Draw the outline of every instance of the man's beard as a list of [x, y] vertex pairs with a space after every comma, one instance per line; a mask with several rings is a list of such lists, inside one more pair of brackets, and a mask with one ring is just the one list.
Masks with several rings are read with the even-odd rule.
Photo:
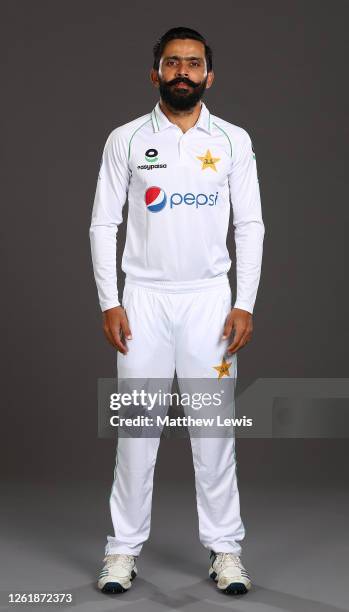
[[[175, 110], [188, 110], [194, 107], [203, 96], [206, 88], [207, 76], [201, 83], [196, 83], [185, 77], [182, 78], [178, 77], [168, 82], [166, 82], [158, 76], [159, 84], [159, 89], [161, 97], [166, 104]], [[185, 83], [194, 89], [176, 88], [174, 85], [181, 82]]]

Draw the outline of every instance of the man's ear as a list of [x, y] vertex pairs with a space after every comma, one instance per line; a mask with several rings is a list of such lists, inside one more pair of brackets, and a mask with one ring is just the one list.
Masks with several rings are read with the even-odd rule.
[[215, 76], [213, 70], [208, 72], [207, 80], [206, 84], [206, 88], [210, 88], [212, 86]]
[[154, 86], [158, 88], [159, 86], [158, 76], [158, 72], [154, 69], [152, 67], [150, 74], [150, 79], [152, 82]]

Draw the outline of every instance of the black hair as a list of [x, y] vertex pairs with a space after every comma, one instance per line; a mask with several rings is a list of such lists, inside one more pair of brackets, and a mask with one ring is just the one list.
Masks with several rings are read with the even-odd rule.
[[173, 39], [192, 39], [197, 40], [203, 43], [205, 48], [205, 53], [207, 68], [208, 72], [212, 70], [213, 63], [212, 62], [212, 50], [202, 35], [195, 30], [185, 27], [176, 27], [171, 29], [161, 36], [161, 37], [156, 43], [153, 48], [154, 61], [153, 62], [153, 69], [158, 71], [161, 57], [166, 44]]

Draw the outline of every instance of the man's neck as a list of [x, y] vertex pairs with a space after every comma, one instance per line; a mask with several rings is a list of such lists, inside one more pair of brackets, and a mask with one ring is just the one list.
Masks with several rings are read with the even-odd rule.
[[201, 111], [201, 100], [192, 108], [188, 110], [177, 110], [170, 107], [160, 98], [159, 104], [162, 111], [170, 121], [180, 127], [183, 133], [184, 133], [194, 126], [198, 119]]

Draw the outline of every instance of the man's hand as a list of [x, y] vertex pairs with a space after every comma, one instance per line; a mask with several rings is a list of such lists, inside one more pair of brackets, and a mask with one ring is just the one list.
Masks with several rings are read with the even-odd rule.
[[229, 338], [233, 330], [235, 331], [233, 342], [227, 347], [227, 352], [232, 353], [236, 352], [247, 344], [251, 340], [253, 328], [252, 318], [252, 314], [247, 311], [237, 308], [233, 308], [227, 318], [224, 329], [222, 339]]
[[125, 355], [128, 351], [127, 345], [123, 342], [125, 338], [131, 340], [132, 338], [131, 332], [128, 321], [127, 315], [122, 305], [103, 311], [103, 330], [106, 337], [112, 346]]

